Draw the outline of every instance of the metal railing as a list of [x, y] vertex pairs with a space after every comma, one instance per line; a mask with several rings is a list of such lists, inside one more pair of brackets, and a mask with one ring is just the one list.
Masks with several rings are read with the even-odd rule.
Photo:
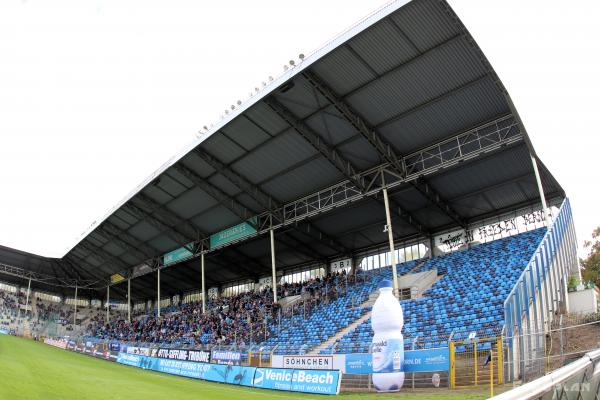
[[501, 400], [505, 400], [566, 399], [579, 399], [583, 400], [600, 398], [600, 349], [587, 353], [579, 359], [547, 375], [530, 382], [524, 385], [494, 397], [492, 399]]
[[539, 377], [544, 372], [543, 357], [544, 359], [545, 336], [555, 316], [568, 309], [567, 282], [570, 274], [577, 270], [576, 243], [572, 215], [569, 200], [565, 198], [557, 215], [504, 303], [507, 345], [509, 349], [508, 357], [514, 361], [508, 373], [508, 380], [530, 380]]

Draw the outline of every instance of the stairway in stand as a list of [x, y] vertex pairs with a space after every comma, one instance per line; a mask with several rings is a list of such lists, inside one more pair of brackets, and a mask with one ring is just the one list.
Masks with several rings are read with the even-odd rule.
[[[334, 344], [337, 340], [342, 338], [343, 336], [352, 331], [358, 326], [371, 318], [371, 311], [368, 312], [344, 328], [337, 332], [326, 341], [311, 349], [307, 354], [310, 355], [318, 355], [323, 350]], [[379, 294], [378, 289], [369, 295], [369, 299], [355, 308], [361, 308], [372, 307], [376, 300]], [[406, 272], [399, 275], [409, 275], [416, 272], [427, 260], [423, 260]]]
[[[318, 355], [320, 351], [329, 347], [339, 339], [343, 337], [346, 333], [350, 332], [356, 328], [357, 326], [371, 318], [371, 311], [368, 312], [344, 328], [337, 332], [326, 341], [322, 343], [310, 350], [307, 354], [310, 355]], [[371, 293], [368, 300], [361, 304], [358, 308], [371, 307], [374, 303], [378, 295], [378, 291]]]

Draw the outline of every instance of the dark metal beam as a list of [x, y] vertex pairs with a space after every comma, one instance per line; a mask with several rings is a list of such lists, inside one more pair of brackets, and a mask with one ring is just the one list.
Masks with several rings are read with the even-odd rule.
[[[250, 216], [247, 212], [248, 210], [239, 202], [203, 179], [193, 171], [186, 167], [180, 163], [174, 167], [177, 170], [210, 195], [226, 207], [233, 213], [244, 220], [249, 218]], [[299, 248], [297, 240], [295, 245], [288, 245], [289, 248], [311, 258], [314, 258], [314, 253], [306, 252], [302, 252], [301, 249], [305, 244], [301, 244]], [[244, 178], [238, 177], [235, 181], [239, 181]], [[310, 226], [306, 226], [308, 227], [306, 234], [310, 231]], [[325, 235], [321, 232], [317, 232], [321, 236]], [[282, 239], [278, 237], [278, 241], [282, 241]], [[243, 254], [240, 251], [239, 254]]]
[[[417, 230], [418, 233], [426, 236], [430, 235], [429, 229], [423, 223], [418, 220], [414, 214], [404, 210], [402, 206], [395, 200], [390, 196], [389, 201], [390, 207], [390, 211], [395, 214], [410, 225]], [[382, 199], [378, 198], [379, 203], [383, 203]]]
[[[281, 207], [281, 202], [265, 192], [259, 186], [254, 184], [245, 177], [232, 169], [208, 153], [199, 149], [195, 152], [200, 158], [225, 177], [237, 187], [247, 194], [260, 205], [268, 210], [277, 209]], [[305, 221], [304, 225], [294, 225], [294, 228], [312, 236], [316, 237], [333, 250], [345, 254], [349, 254], [350, 250], [334, 238], [326, 234], [309, 221]], [[275, 218], [282, 219], [280, 215]]]
[[194, 240], [197, 240], [199, 236], [198, 229], [192, 224], [168, 209], [163, 205], [143, 193], [139, 193], [131, 200], [137, 199], [147, 207], [151, 209], [151, 213], [156, 213], [166, 220], [167, 224], [171, 226], [183, 235]]
[[126, 250], [130, 250], [142, 255], [142, 258], [152, 258], [157, 256], [157, 249], [152, 248], [130, 234], [107, 220], [102, 223], [99, 228], [100, 231], [111, 239], [117, 241], [119, 245]]
[[[78, 281], [85, 281], [80, 272], [81, 271], [76, 268], [75, 268], [73, 264], [63, 258], [64, 259], [57, 259], [56, 262], [57, 264], [65, 274], [66, 278], [67, 277], [71, 275], [75, 275]], [[87, 274], [93, 278], [95, 277], [88, 272]]]
[[105, 235], [107, 240], [116, 243], [116, 245], [122, 249], [127, 252], [134, 253], [139, 259], [144, 260], [150, 258], [143, 252], [137, 248], [130, 245], [119, 237], [111, 234], [105, 230], [100, 227], [98, 233]]
[[454, 222], [461, 227], [466, 229], [467, 223], [463, 217], [451, 206], [449, 202], [444, 199], [429, 183], [429, 182], [422, 177], [411, 182], [412, 186]]
[[131, 213], [141, 220], [144, 220], [168, 236], [177, 243], [182, 246], [183, 246], [194, 240], [178, 231], [174, 227], [170, 226], [166, 223], [159, 219], [153, 216], [150, 212], [146, 211], [134, 204], [131, 201], [123, 206]]
[[102, 271], [102, 267], [95, 266], [84, 259], [76, 255], [73, 250], [67, 254], [63, 259], [65, 259], [76, 267], [79, 265], [83, 265], [87, 268], [86, 272], [99, 279], [108, 281], [107, 277], [103, 274], [107, 272]]
[[111, 254], [106, 251], [89, 240], [89, 236], [82, 240], [79, 244], [80, 246], [99, 257], [105, 264], [112, 264], [119, 267], [119, 268], [128, 269], [130, 266], [118, 257]]
[[255, 214], [257, 210], [249, 210], [239, 202], [212, 184], [205, 180], [203, 178], [180, 162], [174, 165], [174, 168], [201, 189], [207, 193], [234, 214], [244, 220], [248, 219]]
[[[403, 157], [398, 157], [391, 144], [384, 140], [374, 127], [369, 124], [365, 119], [338, 94], [314, 73], [306, 69], [302, 74], [306, 81], [330, 102], [343, 117], [371, 146], [379, 155], [380, 157], [402, 176], [406, 176], [406, 166], [402, 161]], [[420, 193], [460, 226], [467, 226], [462, 218], [448, 203], [443, 200], [442, 196], [431, 187], [423, 178], [415, 182], [410, 182]], [[415, 219], [413, 216], [407, 220]]]
[[83, 287], [89, 287], [97, 283], [99, 280], [88, 280], [78, 281], [72, 278], [62, 278], [32, 271], [6, 264], [0, 262], [0, 273], [11, 277], [16, 278], [20, 281], [22, 279], [26, 280], [30, 279], [34, 282], [38, 282], [44, 285], [48, 285], [58, 287], [73, 287], [77, 284]]
[[200, 158], [225, 177], [237, 187], [246, 193], [259, 204], [269, 210], [276, 207], [274, 206], [275, 201], [266, 193], [243, 176], [232, 169], [228, 166], [205, 151], [199, 148], [196, 148], [195, 152]]
[[372, 126], [369, 125], [349, 104], [342, 100], [340, 95], [336, 93], [319, 77], [314, 73], [307, 69], [302, 72], [302, 76], [307, 80], [309, 84], [321, 94], [327, 101], [333, 105], [346, 121], [350, 123], [353, 127], [376, 151], [383, 160], [394, 167], [398, 172], [405, 174], [405, 167], [400, 158], [397, 157], [395, 152], [391, 145], [382, 139]]
[[311, 128], [272, 95], [264, 99], [264, 102], [291, 127], [297, 132], [317, 151], [326, 159], [344, 176], [352, 182], [361, 192], [365, 190], [365, 185], [354, 165], [335, 149], [320, 135]]

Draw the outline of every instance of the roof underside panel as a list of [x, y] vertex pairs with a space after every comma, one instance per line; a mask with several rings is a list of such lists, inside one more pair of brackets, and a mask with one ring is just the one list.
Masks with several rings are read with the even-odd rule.
[[[106, 279], [110, 274], [123, 271], [153, 257], [153, 266], [164, 253], [239, 223], [270, 208], [300, 199], [335, 184], [354, 179], [352, 174], [370, 170], [391, 160], [390, 149], [398, 159], [410, 155], [407, 161], [418, 160], [420, 151], [512, 113], [501, 85], [470, 36], [446, 9], [444, 0], [414, 0], [403, 6], [389, 6], [342, 39], [333, 40], [331, 47], [316, 53], [253, 95], [249, 103], [228, 109], [227, 118], [208, 131], [189, 152], [169, 165], [69, 252], [66, 259], [84, 274]], [[521, 128], [510, 132], [510, 142], [456, 163], [420, 170], [424, 176], [390, 189], [393, 230], [397, 240], [409, 240], [511, 211], [540, 202], [525, 131]], [[322, 262], [386, 244], [385, 215], [381, 192], [279, 228], [275, 232], [278, 270]], [[206, 276], [210, 286], [269, 275], [271, 266], [269, 235], [264, 235], [206, 254]], [[200, 287], [198, 258], [165, 268], [163, 276], [165, 296]], [[54, 261], [0, 248], [0, 259], [38, 271], [69, 275], [70, 269], [57, 269]], [[547, 197], [555, 200], [564, 197], [563, 189], [542, 163], [539, 168]], [[156, 278], [153, 274], [133, 280], [137, 298], [155, 294]], [[398, 162], [388, 167], [401, 174]], [[464, 151], [475, 144], [462, 142]], [[428, 163], [436, 163], [435, 155], [426, 159]], [[443, 207], [448, 204], [459, 217]], [[428, 196], [424, 187], [435, 192]]]
[[438, 100], [400, 114], [382, 125], [379, 130], [386, 139], [392, 141], [402, 154], [406, 154], [464, 131], [501, 116], [508, 114], [509, 110], [502, 95], [495, 90], [495, 84], [487, 77]]
[[289, 172], [274, 179], [263, 185], [264, 189], [275, 197], [283, 201], [289, 201], [298, 198], [315, 191], [323, 187], [337, 182], [344, 177], [323, 158], [318, 158], [313, 161], [305, 164], [296, 169]]
[[291, 167], [297, 163], [317, 153], [305, 140], [290, 129], [274, 138], [268, 145], [260, 148], [233, 164], [232, 168], [242, 174], [253, 182], [258, 183]]

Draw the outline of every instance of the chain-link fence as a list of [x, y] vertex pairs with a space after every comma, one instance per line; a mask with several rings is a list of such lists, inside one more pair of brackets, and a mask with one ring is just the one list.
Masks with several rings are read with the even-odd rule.
[[585, 354], [569, 364], [549, 374], [495, 397], [496, 400], [596, 400], [600, 399], [600, 350], [596, 350]]
[[[517, 384], [531, 381], [543, 376], [576, 360], [586, 353], [600, 348], [600, 312], [586, 315], [559, 315], [548, 326], [547, 331], [526, 331], [521, 335], [511, 337], [507, 335], [503, 337], [504, 352], [505, 356], [504, 363], [505, 380], [516, 382]], [[530, 342], [537, 346], [526, 352], [521, 348], [522, 344], [528, 345]]]

